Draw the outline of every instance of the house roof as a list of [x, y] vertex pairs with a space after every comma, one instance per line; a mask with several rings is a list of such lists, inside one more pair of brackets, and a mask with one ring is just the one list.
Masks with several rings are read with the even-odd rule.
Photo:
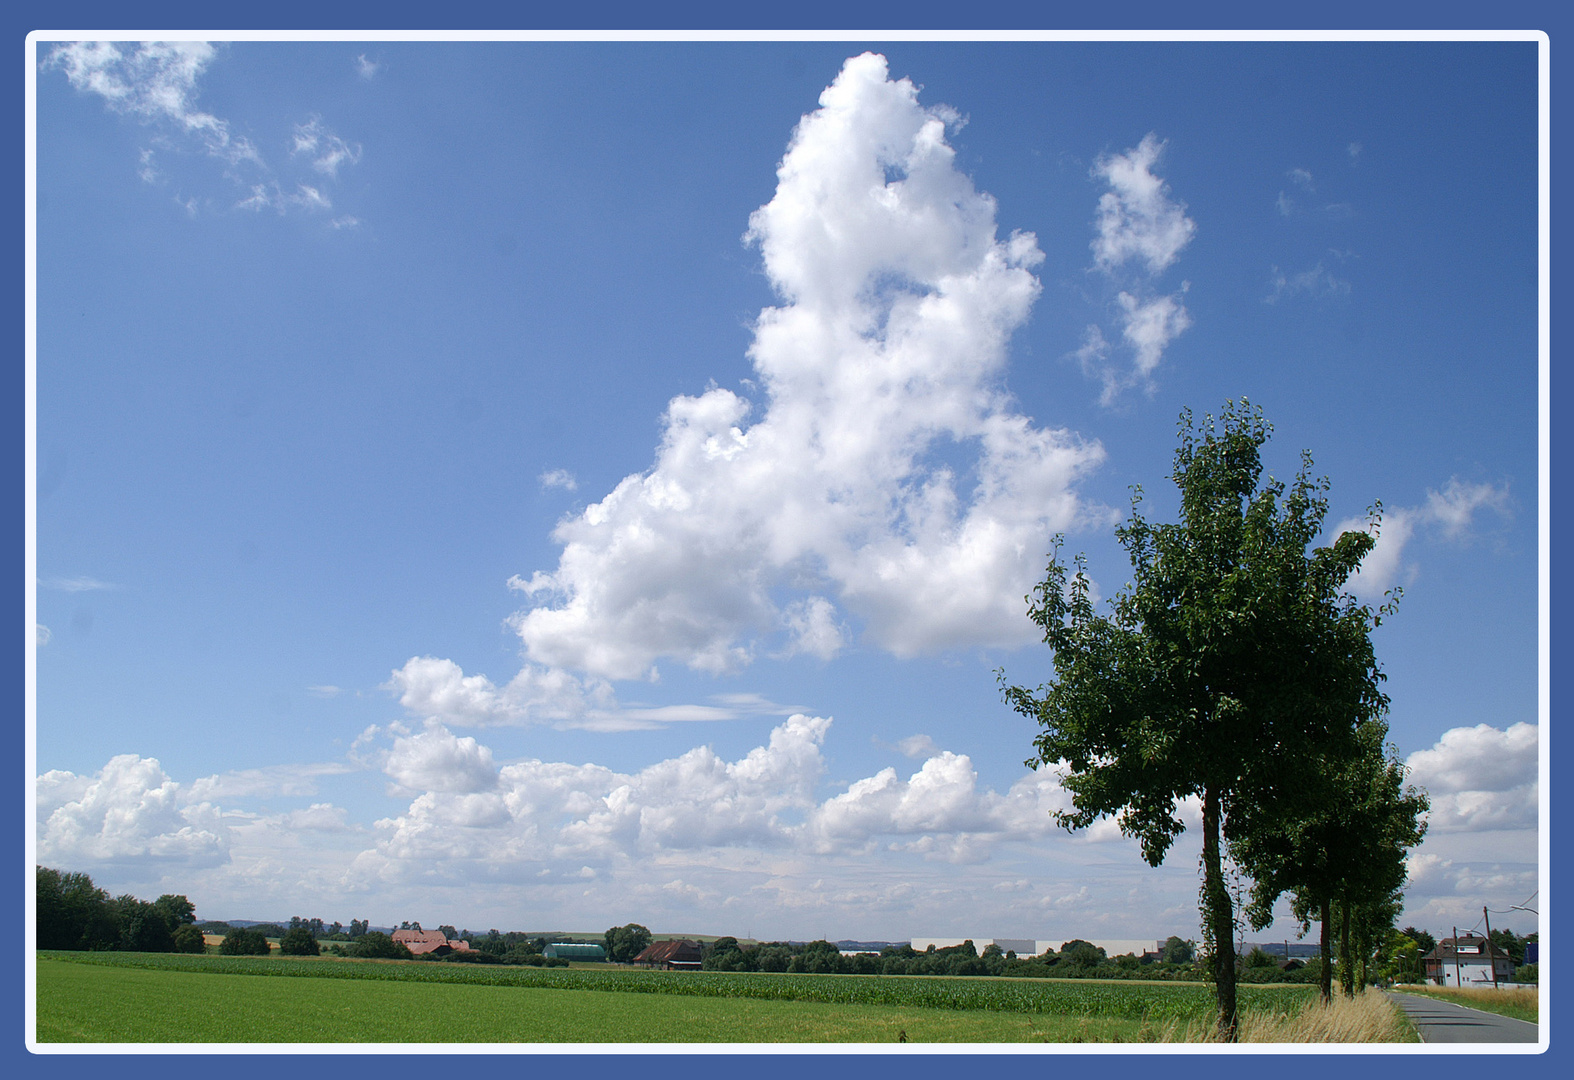
[[1491, 944], [1486, 938], [1472, 935], [1462, 935], [1458, 938], [1447, 938], [1439, 940], [1436, 946], [1421, 959], [1426, 960], [1441, 960], [1452, 961], [1457, 958], [1459, 962], [1486, 962], [1490, 959], [1512, 960], [1508, 954]]
[[696, 964], [702, 961], [702, 952], [700, 946], [694, 942], [680, 939], [653, 943], [632, 959], [632, 963], [649, 964], [674, 963]]

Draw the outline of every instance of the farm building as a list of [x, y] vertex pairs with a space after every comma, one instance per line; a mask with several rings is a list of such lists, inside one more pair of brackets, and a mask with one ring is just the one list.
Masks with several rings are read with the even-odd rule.
[[1436, 985], [1457, 986], [1474, 986], [1491, 985], [1495, 982], [1513, 982], [1515, 974], [1513, 961], [1507, 954], [1493, 947], [1485, 937], [1467, 933], [1456, 938], [1446, 938], [1439, 941], [1436, 947], [1422, 958], [1424, 976]]
[[543, 955], [549, 958], [561, 958], [573, 961], [605, 961], [606, 957], [604, 946], [598, 944], [584, 943], [554, 943], [544, 946]]
[[403, 944], [414, 954], [436, 953], [441, 956], [454, 951], [470, 951], [470, 946], [468, 942], [456, 939], [450, 939], [440, 931], [430, 931], [407, 929], [393, 931], [392, 937], [394, 941]]
[[668, 970], [700, 970], [702, 965], [702, 949], [697, 943], [686, 940], [670, 940], [653, 943], [633, 958], [631, 963]]

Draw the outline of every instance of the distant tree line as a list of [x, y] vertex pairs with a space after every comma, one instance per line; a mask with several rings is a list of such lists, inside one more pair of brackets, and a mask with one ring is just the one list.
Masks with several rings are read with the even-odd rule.
[[704, 949], [703, 969], [711, 971], [770, 972], [821, 974], [986, 976], [1170, 980], [1200, 979], [1194, 944], [1172, 936], [1159, 952], [1108, 957], [1105, 950], [1079, 938], [1063, 943], [1059, 951], [1051, 949], [1038, 956], [1023, 957], [992, 943], [980, 953], [970, 939], [957, 946], [916, 951], [909, 945], [890, 946], [878, 953], [843, 955], [836, 945], [822, 939], [806, 943], [770, 942], [744, 947], [734, 937], [722, 937]]
[[203, 952], [203, 933], [194, 926], [194, 907], [184, 895], [166, 894], [149, 903], [129, 894], [113, 897], [95, 885], [89, 875], [36, 866], [35, 871], [37, 905], [36, 914], [37, 947], [41, 949], [84, 951]]

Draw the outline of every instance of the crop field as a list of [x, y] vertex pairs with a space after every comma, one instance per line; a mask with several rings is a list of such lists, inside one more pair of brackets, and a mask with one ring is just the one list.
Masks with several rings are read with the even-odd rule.
[[[1025, 1041], [1131, 1041], [1153, 1038], [1161, 1028], [1205, 1024], [1213, 1009], [1210, 988], [1199, 984], [1100, 983], [1091, 981], [666, 972], [478, 967], [422, 962], [113, 953], [40, 953], [38, 964], [38, 1041], [261, 1042], [858, 1042]], [[1310, 987], [1242, 987], [1243, 1008], [1271, 1016], [1291, 1016], [1311, 998]]]

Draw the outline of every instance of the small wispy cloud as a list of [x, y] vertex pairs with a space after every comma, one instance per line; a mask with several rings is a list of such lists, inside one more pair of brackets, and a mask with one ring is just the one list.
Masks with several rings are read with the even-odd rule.
[[1300, 295], [1321, 299], [1348, 296], [1351, 290], [1350, 282], [1336, 277], [1320, 262], [1310, 269], [1293, 273], [1284, 272], [1277, 266], [1272, 267], [1270, 274], [1270, 292], [1263, 301], [1273, 305], [1285, 298]]
[[307, 156], [316, 171], [332, 178], [337, 178], [339, 167], [343, 164], [357, 164], [363, 151], [359, 144], [350, 144], [326, 127], [319, 118], [314, 116], [304, 124], [295, 125], [292, 156]]
[[356, 57], [355, 65], [357, 73], [362, 79], [369, 81], [375, 77], [381, 66], [380, 64], [370, 59], [363, 53]]
[[1440, 489], [1428, 489], [1425, 502], [1418, 506], [1385, 508], [1380, 524], [1374, 526], [1360, 519], [1346, 519], [1335, 528], [1334, 535], [1347, 531], [1369, 531], [1376, 537], [1376, 543], [1351, 581], [1351, 590], [1357, 597], [1368, 600], [1380, 597], [1395, 585], [1408, 585], [1416, 579], [1420, 569], [1416, 564], [1406, 562], [1404, 556], [1408, 543], [1423, 529], [1445, 542], [1464, 543], [1472, 539], [1474, 526], [1479, 513], [1487, 509], [1505, 520], [1512, 514], [1512, 503], [1507, 484], [1469, 483], [1454, 477]]
[[559, 488], [571, 491], [577, 490], [578, 484], [574, 476], [566, 470], [558, 469], [542, 472], [537, 479], [543, 489]]
[[35, 641], [38, 646], [43, 646], [48, 644], [52, 638], [52, 632], [48, 626], [40, 623], [35, 624]]
[[319, 685], [305, 687], [307, 693], [315, 697], [328, 699], [336, 697], [343, 693], [343, 688], [332, 685]]
[[1130, 260], [1142, 261], [1150, 275], [1156, 275], [1172, 264], [1195, 235], [1196, 225], [1185, 213], [1185, 204], [1171, 199], [1169, 185], [1151, 171], [1166, 144], [1150, 132], [1137, 147], [1122, 154], [1101, 156], [1094, 165], [1093, 175], [1107, 182], [1109, 189], [1099, 200], [1096, 223], [1097, 234], [1092, 244], [1097, 268], [1110, 274]]
[[165, 123], [196, 140], [210, 154], [233, 164], [247, 160], [261, 162], [255, 147], [244, 137], [232, 135], [228, 122], [196, 106], [197, 82], [218, 51], [206, 41], [125, 43], [90, 41], [58, 45], [43, 62], [46, 69], [61, 69], [75, 89], [100, 96], [111, 110], [136, 117], [144, 123]]
[[1358, 162], [1363, 149], [1362, 144], [1358, 142], [1350, 142], [1347, 147], [1347, 152], [1352, 164], [1354, 164]]
[[63, 592], [74, 593], [118, 589], [117, 585], [86, 576], [40, 579], [38, 583], [41, 587]]
[[1124, 389], [1139, 386], [1153, 390], [1152, 376], [1169, 344], [1192, 323], [1180, 297], [1190, 285], [1184, 282], [1178, 294], [1154, 295], [1151, 282], [1176, 261], [1195, 235], [1196, 223], [1186, 215], [1186, 205], [1172, 198], [1168, 184], [1153, 171], [1166, 144], [1150, 132], [1137, 147], [1120, 154], [1100, 156], [1091, 173], [1109, 187], [1099, 200], [1092, 244], [1094, 268], [1125, 285], [1115, 298], [1114, 308], [1121, 341], [1131, 353], [1132, 367], [1120, 371], [1109, 360], [1114, 347], [1097, 324], [1087, 327], [1082, 345], [1072, 354], [1088, 377], [1099, 379], [1103, 386], [1099, 404], [1110, 406]]

